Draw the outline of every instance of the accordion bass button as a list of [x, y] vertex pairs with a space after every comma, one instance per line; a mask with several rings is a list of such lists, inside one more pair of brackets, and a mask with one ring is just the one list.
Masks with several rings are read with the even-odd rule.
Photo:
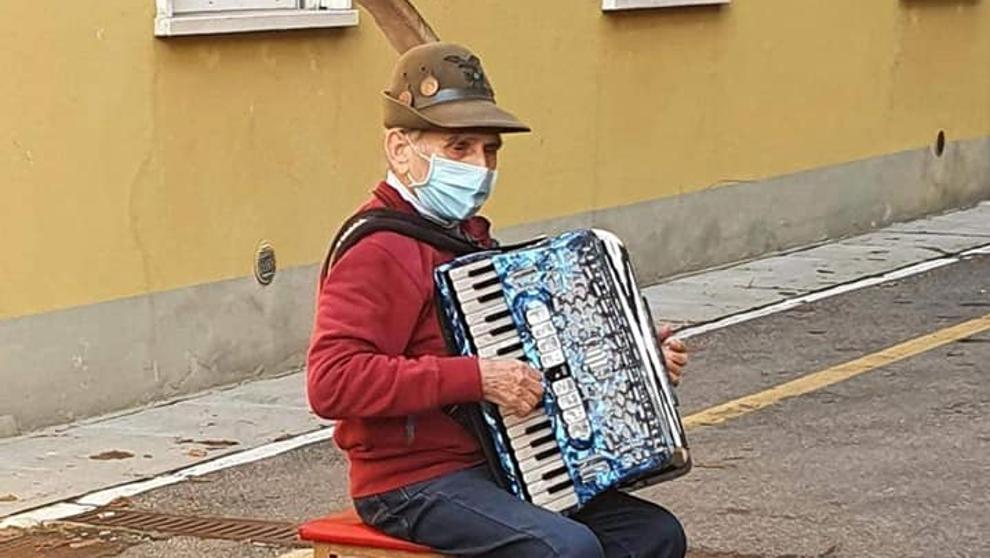
[[558, 349], [551, 352], [540, 355], [541, 363], [544, 369], [552, 368], [560, 365], [565, 362], [565, 358], [561, 350]]
[[558, 398], [569, 393], [576, 391], [576, 385], [573, 379], [569, 377], [565, 377], [552, 383], [551, 388], [554, 393]]
[[563, 411], [581, 406], [582, 401], [580, 395], [575, 391], [571, 392], [567, 392], [558, 398], [558, 405]]
[[533, 337], [537, 339], [537, 340], [550, 337], [556, 334], [556, 330], [551, 321], [546, 321], [530, 326], [530, 331]]
[[533, 303], [526, 308], [525, 314], [527, 323], [532, 327], [538, 324], [549, 321], [551, 317], [548, 307], [542, 303]]
[[566, 424], [571, 425], [586, 422], [587, 416], [583, 408], [579, 406], [563, 411], [563, 418]]
[[560, 352], [560, 342], [556, 335], [555, 335], [537, 339], [537, 348], [541, 354], [547, 353], [549, 357], [549, 353]]
[[568, 434], [571, 438], [582, 441], [586, 441], [590, 437], [591, 433], [590, 425], [587, 420], [568, 425]]

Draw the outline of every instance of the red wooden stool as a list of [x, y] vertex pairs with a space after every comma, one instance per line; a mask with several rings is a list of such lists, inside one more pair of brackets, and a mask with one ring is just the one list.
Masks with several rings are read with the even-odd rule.
[[363, 523], [354, 510], [351, 509], [303, 524], [299, 529], [300, 539], [314, 543], [314, 558], [444, 558], [429, 548], [391, 537]]

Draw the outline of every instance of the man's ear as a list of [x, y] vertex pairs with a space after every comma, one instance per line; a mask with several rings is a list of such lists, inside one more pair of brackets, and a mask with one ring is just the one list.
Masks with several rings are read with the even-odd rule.
[[405, 177], [410, 169], [411, 148], [408, 135], [398, 128], [391, 128], [386, 131], [384, 141], [384, 149], [386, 158], [390, 169], [401, 179]]

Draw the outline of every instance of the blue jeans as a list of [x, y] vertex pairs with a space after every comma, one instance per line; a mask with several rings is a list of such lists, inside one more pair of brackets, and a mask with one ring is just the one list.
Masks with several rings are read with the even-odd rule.
[[683, 558], [686, 551], [686, 538], [680, 522], [670, 512], [659, 506], [617, 491], [602, 494], [569, 518], [532, 505], [519, 499], [496, 485], [483, 465], [381, 494], [355, 499], [355, 507], [363, 521], [392, 536], [429, 546], [446, 555], [525, 558], [532, 557], [600, 558]]

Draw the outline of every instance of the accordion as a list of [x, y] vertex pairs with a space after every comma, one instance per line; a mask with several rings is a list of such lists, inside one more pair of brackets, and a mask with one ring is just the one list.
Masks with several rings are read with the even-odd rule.
[[691, 465], [686, 440], [647, 304], [636, 285], [626, 249], [614, 234], [597, 230], [577, 230], [517, 247], [465, 255], [435, 269], [442, 324], [451, 346], [460, 355], [523, 360], [543, 373], [544, 401], [528, 417], [502, 416], [495, 404], [481, 403], [476, 427], [497, 481], [520, 498], [555, 512], [572, 513], [601, 493], [614, 488], [633, 489], [686, 474]]

